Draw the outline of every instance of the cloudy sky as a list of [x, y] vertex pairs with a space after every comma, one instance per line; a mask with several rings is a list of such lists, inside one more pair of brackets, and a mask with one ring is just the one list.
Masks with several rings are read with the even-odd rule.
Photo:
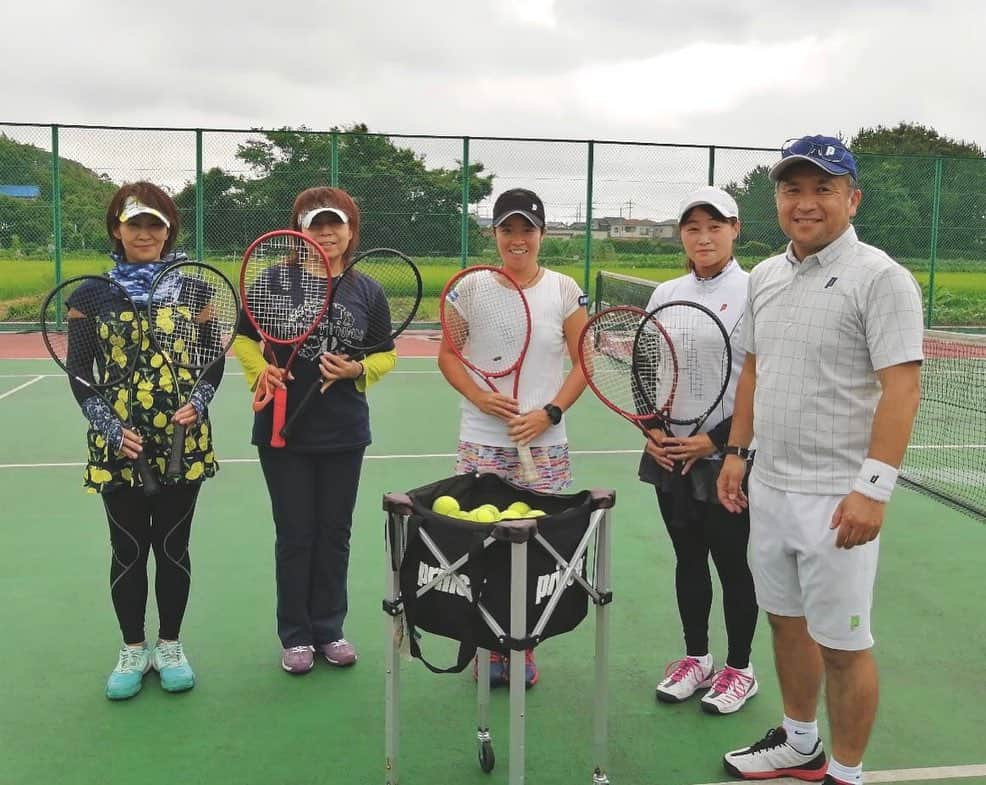
[[4, 42], [0, 121], [241, 128], [304, 125], [318, 130], [365, 121], [374, 131], [482, 136], [523, 136], [776, 147], [786, 138], [812, 132], [854, 134], [860, 127], [911, 121], [933, 126], [942, 133], [986, 145], [986, 81], [982, 77], [982, 9], [977, 0], [832, 0], [811, 4], [783, 0], [685, 1], [643, 0], [446, 0], [280, 3], [245, 0], [236, 3], [174, 0], [140, 6], [104, 0], [38, 0], [4, 3], [0, 13]]

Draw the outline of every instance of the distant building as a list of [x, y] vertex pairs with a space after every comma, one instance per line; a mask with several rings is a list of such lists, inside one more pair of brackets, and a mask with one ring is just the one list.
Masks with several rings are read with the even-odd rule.
[[40, 186], [34, 185], [0, 185], [0, 196], [25, 199], [38, 199], [41, 194]]
[[618, 217], [607, 217], [600, 220], [608, 225], [608, 237], [613, 239], [632, 240], [660, 240], [674, 241], [678, 239], [678, 231], [677, 222], [670, 220], [660, 222], [649, 219], [637, 219]]

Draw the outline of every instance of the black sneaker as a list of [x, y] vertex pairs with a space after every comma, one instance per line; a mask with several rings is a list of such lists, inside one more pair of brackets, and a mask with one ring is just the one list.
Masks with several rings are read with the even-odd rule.
[[778, 727], [769, 730], [763, 738], [750, 746], [729, 752], [723, 758], [724, 767], [731, 775], [745, 779], [766, 779], [786, 776], [813, 782], [819, 782], [826, 778], [827, 762], [820, 738], [809, 753], [802, 753], [787, 742], [787, 734], [783, 727]]

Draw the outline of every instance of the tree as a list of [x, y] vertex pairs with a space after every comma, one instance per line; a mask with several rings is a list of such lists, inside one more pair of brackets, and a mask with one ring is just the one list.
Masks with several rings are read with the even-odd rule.
[[763, 243], [770, 248], [775, 250], [784, 245], [787, 240], [778, 226], [773, 184], [769, 177], [769, 167], [761, 165], [756, 167], [746, 174], [741, 183], [732, 182], [726, 185], [724, 189], [733, 196], [737, 203], [742, 226], [741, 231], [741, 241]]
[[981, 256], [986, 238], [986, 156], [978, 144], [953, 139], [923, 125], [903, 122], [894, 127], [861, 128], [849, 144], [857, 157], [864, 196], [855, 222], [863, 239], [901, 257], [925, 257], [930, 253], [936, 159], [942, 157], [938, 247], [939, 254]]

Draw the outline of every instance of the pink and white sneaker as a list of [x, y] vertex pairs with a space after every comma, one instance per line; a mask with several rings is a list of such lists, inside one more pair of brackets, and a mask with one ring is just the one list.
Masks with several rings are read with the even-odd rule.
[[710, 686], [713, 669], [710, 657], [708, 667], [704, 666], [701, 660], [691, 656], [687, 656], [681, 659], [671, 662], [666, 668], [664, 678], [657, 686], [655, 691], [657, 700], [662, 702], [673, 703], [684, 701], [693, 695], [698, 689]]
[[751, 666], [749, 674], [728, 665], [715, 673], [712, 679], [711, 687], [701, 699], [701, 707], [705, 712], [713, 714], [731, 714], [742, 708], [746, 701], [757, 693], [758, 685]]

